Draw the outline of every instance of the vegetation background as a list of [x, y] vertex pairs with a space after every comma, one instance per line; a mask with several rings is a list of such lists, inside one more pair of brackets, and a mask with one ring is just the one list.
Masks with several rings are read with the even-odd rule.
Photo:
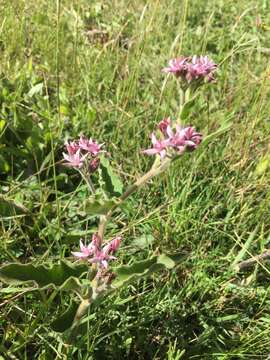
[[79, 209], [87, 194], [78, 174], [60, 165], [64, 141], [84, 134], [105, 143], [118, 172], [127, 185], [151, 166], [153, 159], [141, 155], [141, 149], [149, 146], [149, 135], [157, 122], [165, 116], [177, 117], [178, 95], [175, 81], [160, 72], [172, 56], [206, 54], [219, 64], [217, 84], [206, 86], [187, 123], [193, 123], [207, 138], [194, 154], [185, 156], [165, 175], [153, 181], [130, 200], [108, 229], [108, 237], [121, 233], [125, 238], [119, 254], [119, 262], [128, 263], [135, 259], [143, 259], [160, 250], [190, 252], [187, 260], [172, 273], [163, 273], [128, 287], [101, 304], [99, 311], [87, 317], [88, 331], [80, 336], [74, 346], [67, 346], [63, 338], [50, 330], [51, 308], [61, 308], [69, 299], [55, 291], [46, 294], [21, 287], [0, 285], [0, 352], [5, 359], [270, 359], [270, 269], [267, 263], [259, 263], [244, 273], [236, 273], [233, 264], [257, 254], [269, 247], [270, 99], [270, 2], [266, 0], [249, 1], [215, 0], [208, 1], [196, 0], [112, 0], [108, 1], [68, 0], [45, 1], [1, 0], [0, 5], [0, 168], [1, 262], [54, 262], [70, 255], [71, 250], [77, 248], [79, 239], [92, 233], [97, 224], [95, 217], [86, 215]]

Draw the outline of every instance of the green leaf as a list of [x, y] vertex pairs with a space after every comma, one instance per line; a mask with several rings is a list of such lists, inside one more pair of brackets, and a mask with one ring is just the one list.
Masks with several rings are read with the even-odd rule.
[[181, 262], [186, 258], [187, 254], [181, 254], [167, 255], [163, 254], [158, 256], [153, 257], [150, 259], [137, 262], [130, 265], [126, 265], [118, 267], [115, 271], [116, 277], [111, 284], [113, 288], [118, 288], [130, 282], [146, 276], [150, 275], [154, 272], [166, 269], [171, 269]]
[[105, 185], [105, 189], [110, 195], [115, 196], [119, 196], [122, 194], [123, 190], [123, 184], [121, 180], [114, 172], [111, 166], [109, 161], [105, 156], [101, 156], [100, 159], [100, 165], [102, 180], [103, 180]]
[[190, 114], [195, 103], [195, 97], [193, 98], [189, 101], [185, 103], [181, 110], [180, 118], [181, 120], [185, 120]]
[[18, 203], [13, 200], [8, 199], [3, 196], [0, 195], [0, 215], [5, 217], [18, 215], [22, 215], [28, 212], [28, 211], [23, 205]]
[[261, 158], [256, 167], [255, 171], [255, 175], [258, 176], [264, 175], [269, 168], [270, 162], [270, 157], [268, 156], [263, 156], [265, 157]]
[[245, 255], [249, 250], [249, 249], [253, 242], [255, 237], [257, 234], [259, 226], [257, 225], [255, 229], [251, 232], [249, 236], [245, 242], [244, 244], [240, 243], [242, 248], [241, 249], [238, 254], [235, 258], [233, 262], [232, 266], [237, 268], [237, 263], [243, 260], [243, 259]]
[[61, 333], [65, 331], [71, 327], [74, 321], [75, 316], [79, 305], [74, 301], [73, 301], [66, 311], [65, 311], [56, 318], [51, 324], [52, 329], [57, 332], [61, 332]]
[[47, 267], [43, 265], [21, 264], [16, 263], [5, 265], [0, 268], [0, 280], [8, 284], [21, 284], [27, 282], [32, 282], [36, 283], [38, 287], [45, 287], [51, 285], [56, 288], [60, 288], [67, 291], [73, 290], [77, 289], [80, 285], [78, 279], [82, 274], [88, 270], [88, 266], [84, 264], [77, 265], [73, 265], [63, 261], [50, 267]]
[[149, 247], [154, 241], [154, 238], [152, 234], [145, 234], [133, 240], [132, 244], [133, 246], [141, 248], [141, 249]]
[[106, 199], [102, 199], [95, 197], [96, 198], [89, 199], [86, 201], [85, 206], [85, 210], [88, 214], [93, 215], [102, 215], [107, 213], [111, 208], [117, 204], [117, 202], [115, 198], [104, 200]]
[[160, 264], [164, 265], [167, 269], [171, 269], [175, 267], [176, 264], [174, 260], [170, 257], [164, 254], [163, 254], [159, 256], [157, 260], [157, 263]]

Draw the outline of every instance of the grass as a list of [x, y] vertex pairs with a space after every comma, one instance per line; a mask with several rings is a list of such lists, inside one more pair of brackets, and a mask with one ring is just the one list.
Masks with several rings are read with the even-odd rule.
[[[89, 330], [78, 339], [74, 346], [67, 346], [64, 338], [49, 329], [51, 307], [63, 308], [69, 302], [63, 293], [24, 292], [24, 288], [0, 286], [1, 330], [0, 353], [4, 359], [247, 359], [265, 359], [269, 358], [270, 314], [269, 287], [270, 269], [267, 263], [259, 264], [242, 274], [235, 273], [232, 264], [260, 253], [269, 246], [269, 137], [270, 133], [269, 114], [269, 50], [270, 30], [269, 19], [270, 3], [262, 0], [254, 2], [225, 0], [211, 1], [91, 1], [83, 0], [29, 1], [4, 0], [0, 6], [0, 50], [1, 54], [0, 89], [1, 112], [0, 117], [0, 179], [1, 193], [19, 206], [15, 208], [1, 205], [1, 262], [54, 262], [61, 258], [70, 257], [70, 250], [76, 248], [80, 237], [93, 232], [97, 225], [96, 219], [78, 212], [78, 206], [86, 198], [86, 192], [77, 175], [59, 165], [64, 141], [83, 133], [105, 143], [115, 165], [126, 185], [151, 166], [152, 159], [142, 156], [140, 150], [148, 146], [150, 133], [159, 119], [166, 115], [174, 117], [177, 111], [176, 83], [160, 72], [170, 57], [180, 54], [207, 54], [219, 63], [218, 80], [215, 85], [206, 86], [189, 121], [203, 133], [207, 139], [192, 156], [186, 156], [165, 175], [155, 180], [133, 197], [107, 230], [108, 238], [120, 232], [124, 235], [124, 243], [119, 256], [121, 263], [146, 258], [156, 251], [188, 250], [191, 256], [173, 273], [163, 273], [128, 287], [102, 303], [98, 311], [85, 319]], [[141, 249], [135, 246], [137, 238], [144, 234], [153, 236], [153, 242]]]

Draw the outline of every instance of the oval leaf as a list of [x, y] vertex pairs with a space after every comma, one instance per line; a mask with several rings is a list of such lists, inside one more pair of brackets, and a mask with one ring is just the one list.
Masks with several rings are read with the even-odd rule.
[[136, 280], [145, 276], [149, 276], [154, 272], [166, 269], [171, 269], [184, 260], [187, 256], [187, 254], [183, 254], [165, 255], [165, 254], [153, 257], [150, 259], [136, 262], [131, 265], [124, 265], [119, 267], [115, 270], [116, 276], [115, 280], [112, 281], [112, 287], [117, 288], [122, 286], [131, 281]]
[[76, 282], [76, 278], [80, 277], [82, 273], [86, 272], [88, 270], [88, 266], [83, 264], [77, 265], [73, 265], [67, 262], [61, 261], [61, 262], [50, 267], [46, 267], [42, 265], [22, 264], [9, 264], [4, 266], [0, 268], [0, 280], [8, 284], [20, 284], [26, 282], [34, 282], [40, 287], [51, 285], [58, 287], [63, 286], [63, 289], [70, 290], [71, 288], [75, 288], [80, 285]]
[[90, 199], [86, 201], [85, 206], [85, 211], [90, 215], [102, 215], [107, 213], [110, 209], [114, 207], [117, 203], [116, 199], [112, 198], [113, 199], [106, 199], [108, 200], [93, 198], [95, 199]]
[[123, 190], [123, 184], [121, 180], [114, 172], [111, 166], [109, 161], [106, 157], [102, 156], [100, 158], [100, 164], [102, 180], [104, 181], [105, 187], [105, 191], [107, 191], [110, 195], [115, 196], [119, 196], [122, 194]]

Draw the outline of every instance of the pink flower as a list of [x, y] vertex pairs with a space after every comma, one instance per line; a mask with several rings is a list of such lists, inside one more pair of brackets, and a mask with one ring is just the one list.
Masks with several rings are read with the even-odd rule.
[[120, 236], [116, 236], [118, 237], [114, 238], [111, 242], [104, 246], [103, 251], [108, 254], [111, 253], [112, 253], [112, 254], [116, 252], [120, 245], [122, 240], [122, 237]]
[[[69, 153], [70, 154], [63, 153], [63, 157], [67, 162], [63, 164], [70, 167], [80, 168], [82, 167], [86, 156], [81, 156], [80, 151], [80, 149], [73, 153], [75, 154]], [[70, 150], [71, 152], [74, 150]]]
[[96, 142], [91, 139], [86, 139], [85, 137], [81, 136], [79, 140], [79, 145], [80, 149], [84, 150], [90, 153], [94, 156], [95, 156], [100, 152], [101, 148], [102, 145], [100, 145]]
[[204, 78], [208, 81], [210, 82], [214, 80], [214, 78], [213, 74], [217, 67], [217, 65], [211, 60], [206, 56], [193, 56], [192, 58], [192, 62], [187, 64], [187, 73], [186, 78], [188, 82], [190, 82], [197, 79]]
[[69, 155], [74, 155], [79, 150], [79, 146], [77, 141], [68, 142], [68, 141], [65, 143], [66, 149], [67, 150]]
[[120, 236], [118, 236], [112, 240], [110, 244], [111, 246], [110, 252], [111, 251], [113, 253], [117, 251], [122, 241], [122, 237]]
[[92, 242], [87, 246], [84, 245], [81, 239], [80, 241], [80, 252], [72, 252], [72, 254], [76, 257], [80, 259], [84, 259], [88, 258], [88, 257], [93, 255], [95, 249]]
[[[162, 160], [166, 157], [169, 148], [173, 148], [175, 150], [180, 154], [187, 150], [191, 151], [195, 149], [200, 143], [202, 139], [202, 135], [200, 133], [196, 132], [195, 128], [190, 126], [183, 128], [180, 125], [176, 124], [175, 131], [170, 125], [169, 119], [165, 119], [160, 122], [159, 128], [163, 129], [164, 140], [157, 140], [155, 134], [151, 134], [153, 146], [151, 149], [144, 150], [143, 153], [149, 155], [154, 155], [159, 154]], [[160, 127], [161, 123], [163, 127]]]
[[167, 131], [168, 136], [169, 140], [169, 145], [177, 149], [179, 153], [182, 153], [186, 149], [191, 151], [195, 149], [200, 143], [202, 139], [202, 135], [196, 131], [194, 127], [189, 126], [185, 128], [181, 128], [181, 126], [177, 124], [176, 127], [176, 132], [174, 133], [170, 126], [168, 126]]
[[80, 259], [87, 259], [91, 263], [96, 263], [102, 268], [108, 269], [108, 261], [116, 259], [112, 254], [117, 250], [120, 245], [122, 238], [119, 236], [115, 238], [109, 243], [102, 248], [101, 245], [101, 239], [98, 234], [92, 234], [92, 240], [90, 244], [86, 247], [80, 240], [80, 252], [71, 252], [74, 256]]
[[90, 263], [96, 263], [102, 268], [108, 269], [108, 261], [110, 260], [114, 260], [117, 258], [106, 253], [102, 250], [96, 250], [94, 257], [90, 259], [89, 260]]
[[188, 149], [189, 150], [193, 150], [201, 143], [202, 139], [202, 134], [197, 132], [196, 131], [195, 127], [190, 126], [185, 128], [184, 127], [185, 139], [185, 143]]
[[160, 122], [158, 125], [159, 130], [163, 133], [166, 133], [167, 127], [170, 125], [171, 121], [169, 117], [167, 118], [165, 118], [161, 121]]
[[181, 76], [182, 80], [186, 80], [189, 83], [196, 80], [201, 79], [205, 79], [210, 82], [215, 80], [213, 75], [217, 68], [217, 65], [210, 59], [206, 56], [198, 56], [194, 55], [192, 58], [188, 57], [181, 57], [169, 60], [169, 67], [164, 68], [162, 71], [168, 73], [173, 73], [177, 77]]
[[165, 158], [166, 154], [166, 148], [167, 148], [169, 144], [167, 139], [159, 141], [156, 137], [154, 133], [153, 132], [151, 136], [153, 147], [154, 148], [144, 150], [143, 153], [149, 155], [154, 155], [159, 154], [161, 159], [163, 160]]
[[171, 73], [175, 74], [176, 77], [178, 77], [182, 75], [185, 75], [187, 67], [187, 63], [188, 57], [186, 57], [180, 56], [182, 57], [171, 59], [169, 62], [169, 67], [164, 68], [162, 71], [167, 73]]

